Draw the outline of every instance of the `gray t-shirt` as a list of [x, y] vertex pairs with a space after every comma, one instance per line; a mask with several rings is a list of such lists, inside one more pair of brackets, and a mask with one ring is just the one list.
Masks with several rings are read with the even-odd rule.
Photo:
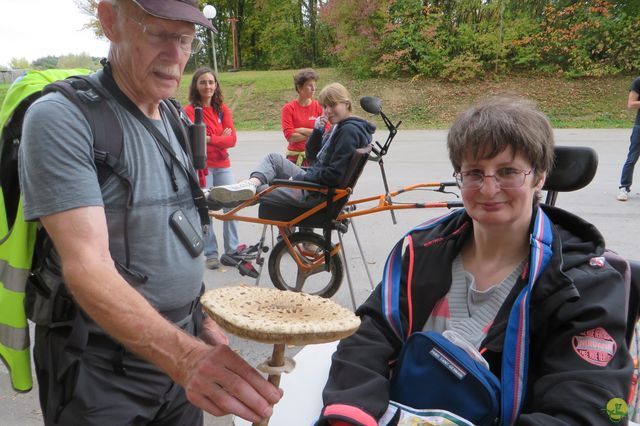
[[[179, 190], [174, 192], [168, 170], [156, 141], [140, 122], [113, 100], [108, 99], [123, 128], [124, 142], [123, 157], [133, 182], [133, 206], [128, 213], [128, 236], [130, 259], [130, 270], [148, 277], [146, 283], [134, 287], [158, 310], [169, 310], [185, 305], [196, 298], [201, 287], [204, 269], [203, 256], [192, 258], [169, 225], [169, 216], [180, 208], [201, 235], [201, 227], [184, 168], [173, 164]], [[128, 192], [125, 185], [113, 174], [105, 181], [101, 190], [93, 157], [93, 139], [90, 128], [81, 111], [61, 94], [52, 92], [36, 102], [28, 109], [23, 130], [22, 145], [19, 152], [19, 170], [24, 200], [24, 216], [26, 220], [35, 220], [44, 216], [84, 206], [104, 206], [108, 225], [110, 253], [116, 262], [125, 265], [125, 215]], [[185, 167], [189, 167], [188, 159], [171, 130], [171, 126], [158, 119], [154, 124], [163, 134], [168, 135], [171, 145]], [[130, 278], [123, 274], [124, 278], [131, 282]]]
[[461, 337], [478, 349], [483, 341], [499, 310], [514, 286], [526, 263], [526, 259], [521, 262], [514, 270], [499, 283], [484, 291], [478, 290], [475, 285], [475, 277], [464, 269], [461, 255], [458, 254], [452, 264], [452, 284], [446, 296], [438, 302], [424, 326], [423, 331], [435, 331], [441, 333], [447, 330], [453, 330]]

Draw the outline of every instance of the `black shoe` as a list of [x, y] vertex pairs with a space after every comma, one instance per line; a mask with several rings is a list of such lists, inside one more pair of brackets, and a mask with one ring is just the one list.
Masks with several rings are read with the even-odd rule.
[[239, 263], [241, 261], [234, 256], [230, 254], [223, 254], [220, 259], [220, 263], [223, 265], [227, 266], [236, 267]]

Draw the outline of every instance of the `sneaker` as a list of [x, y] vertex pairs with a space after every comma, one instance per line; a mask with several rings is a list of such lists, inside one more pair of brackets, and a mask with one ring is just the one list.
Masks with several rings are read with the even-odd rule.
[[626, 201], [628, 200], [629, 190], [623, 187], [624, 188], [620, 188], [619, 192], [616, 198], [620, 201]]
[[219, 269], [220, 263], [218, 259], [219, 258], [210, 258], [206, 260], [206, 267], [211, 270]]
[[256, 192], [256, 186], [248, 180], [244, 180], [235, 184], [212, 187], [209, 196], [210, 199], [223, 203], [229, 203], [248, 200], [254, 197]]

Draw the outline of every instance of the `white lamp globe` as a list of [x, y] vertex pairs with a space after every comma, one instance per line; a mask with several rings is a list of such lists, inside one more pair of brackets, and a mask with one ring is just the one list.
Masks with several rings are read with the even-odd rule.
[[216, 8], [212, 5], [206, 4], [203, 9], [203, 13], [207, 19], [214, 19], [217, 13]]

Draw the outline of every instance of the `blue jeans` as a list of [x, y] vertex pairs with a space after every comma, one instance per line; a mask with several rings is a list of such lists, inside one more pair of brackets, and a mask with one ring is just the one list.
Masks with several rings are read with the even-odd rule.
[[[231, 168], [208, 168], [208, 174], [206, 177], [207, 187], [227, 185], [236, 183]], [[223, 224], [223, 236], [225, 253], [229, 253], [235, 251], [239, 244], [238, 240], [237, 221], [225, 221]], [[219, 254], [217, 240], [213, 230], [212, 222], [209, 227], [209, 232], [205, 235], [204, 240], [205, 247], [204, 254], [207, 259], [214, 258], [218, 258]], [[226, 212], [231, 209], [222, 209]]]
[[[272, 153], [264, 157], [258, 166], [250, 175], [250, 177], [256, 177], [264, 183], [257, 188], [257, 192], [262, 191], [268, 187], [274, 179], [287, 179], [298, 176], [305, 171], [280, 154]], [[262, 197], [262, 199], [282, 206], [308, 208], [316, 206], [324, 200], [320, 193], [313, 191], [304, 191], [300, 189], [286, 188], [278, 188]]]
[[640, 125], [635, 125], [633, 128], [630, 139], [630, 144], [628, 154], [622, 170], [620, 184], [620, 188], [624, 187], [629, 191], [632, 183], [634, 168], [640, 156]]

